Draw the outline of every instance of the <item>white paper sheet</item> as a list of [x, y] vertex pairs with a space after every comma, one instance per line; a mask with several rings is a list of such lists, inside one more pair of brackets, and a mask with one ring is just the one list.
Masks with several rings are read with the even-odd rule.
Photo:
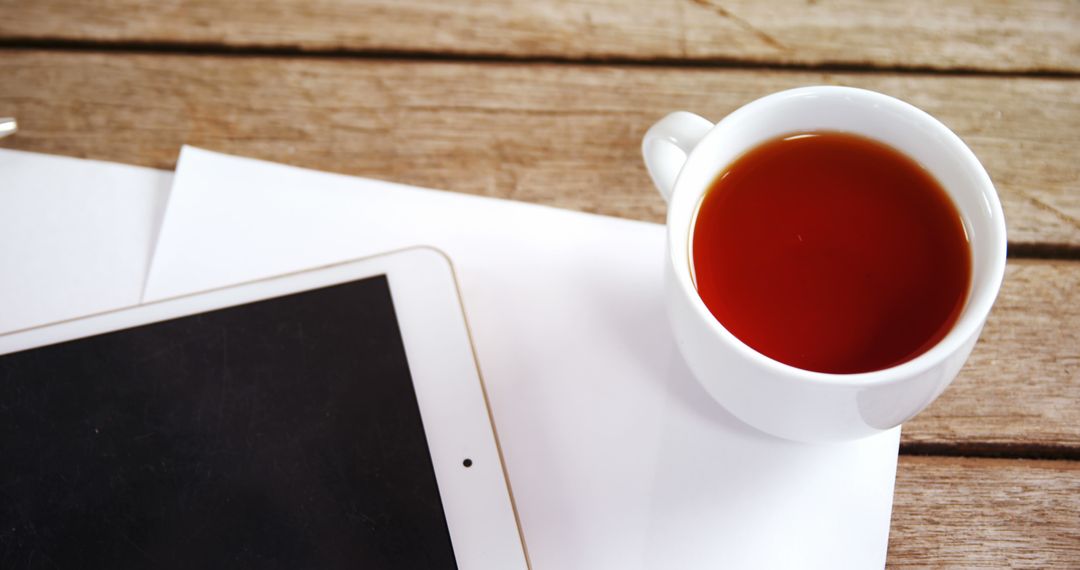
[[743, 425], [711, 400], [686, 370], [669, 336], [662, 301], [663, 228], [657, 225], [335, 175], [184, 148], [145, 295], [149, 301], [418, 244], [435, 245], [448, 253], [455, 263], [533, 565], [536, 570], [671, 568], [879, 568], [884, 565], [900, 430], [843, 445], [807, 445], [778, 440]]
[[144, 284], [172, 178], [172, 172], [118, 164], [10, 150], [0, 149], [0, 334], [67, 319], [138, 304]]

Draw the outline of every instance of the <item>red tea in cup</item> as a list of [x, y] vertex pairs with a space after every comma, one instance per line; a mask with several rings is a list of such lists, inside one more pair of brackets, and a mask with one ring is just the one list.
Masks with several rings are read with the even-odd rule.
[[859, 136], [836, 132], [813, 132], [786, 136], [761, 144], [734, 161], [717, 178], [701, 200], [691, 234], [691, 266], [697, 291], [711, 313], [740, 341], [772, 359], [810, 371], [843, 374], [868, 372], [895, 366], [926, 352], [945, 336], [956, 321], [967, 298], [972, 272], [971, 252], [961, 216], [942, 186], [915, 161], [887, 145]]

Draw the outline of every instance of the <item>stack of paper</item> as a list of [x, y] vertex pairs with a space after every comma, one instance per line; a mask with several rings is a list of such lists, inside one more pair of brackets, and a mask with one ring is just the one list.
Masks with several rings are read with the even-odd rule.
[[[154, 252], [142, 301], [150, 301], [424, 243], [447, 251], [455, 264], [534, 568], [871, 568], [884, 566], [899, 430], [847, 444], [809, 445], [774, 439], [742, 424], [711, 400], [686, 370], [672, 343], [664, 316], [662, 278], [664, 235], [662, 226], [317, 172], [186, 148], [181, 154], [160, 233], [137, 244]], [[70, 251], [47, 240], [45, 229], [26, 221], [49, 215], [49, 200], [22, 200], [19, 215], [3, 215], [11, 195], [26, 196], [28, 179], [13, 179], [0, 165], [0, 223], [19, 218], [21, 248], [0, 241], [0, 263], [16, 269], [24, 286], [4, 290], [0, 330], [25, 327], [34, 316], [6, 317], [17, 295], [40, 307], [49, 305], [59, 293], [30, 286], [29, 282], [61, 275], [96, 297], [107, 282], [64, 269], [20, 275], [35, 263], [71, 267], [81, 255], [100, 256], [115, 243], [76, 244], [101, 224], [65, 218], [63, 237], [72, 243]], [[156, 183], [139, 183], [134, 170], [125, 170], [125, 188], [151, 203], [162, 194]], [[133, 261], [123, 265], [112, 285], [125, 291], [143, 286]], [[84, 303], [94, 309], [131, 302], [129, 295]], [[78, 191], [108, 196], [108, 184], [84, 181]], [[116, 219], [137, 217], [129, 207], [113, 207]], [[148, 207], [142, 222], [152, 226], [156, 210]], [[30, 256], [40, 261], [7, 264]], [[43, 323], [56, 317], [41, 311]]]

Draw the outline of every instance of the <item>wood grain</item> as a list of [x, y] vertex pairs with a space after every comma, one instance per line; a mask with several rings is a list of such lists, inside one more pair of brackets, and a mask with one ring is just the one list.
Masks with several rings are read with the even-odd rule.
[[181, 143], [304, 166], [458, 191], [504, 197], [645, 220], [662, 221], [665, 206], [647, 180], [639, 154], [640, 137], [650, 124], [674, 109], [688, 109], [716, 120], [754, 98], [785, 88], [822, 83], [867, 87], [903, 98], [939, 117], [969, 143], [995, 180], [1004, 205], [1011, 244], [1077, 249], [1080, 241], [1080, 84], [1079, 80], [872, 73], [842, 74], [776, 70], [680, 69], [634, 66], [422, 62], [258, 56], [202, 56], [0, 50], [0, 114], [19, 117], [22, 132], [2, 144], [18, 148], [171, 168]]
[[914, 419], [904, 425], [902, 443], [906, 452], [1058, 456], [1080, 459], [1080, 261], [1013, 260], [1008, 263], [1004, 284], [979, 341], [961, 374], [940, 398]]
[[1074, 569], [1080, 566], [1080, 461], [1038, 461], [901, 456], [898, 468], [887, 568], [993, 568]]
[[1080, 71], [1080, 6], [1073, 0], [967, 0], [948, 2], [921, 0], [866, 2], [855, 0], [569, 0], [440, 1], [434, 0], [261, 0], [257, 3], [210, 0], [0, 0], [0, 37], [11, 39], [55, 39], [101, 42], [131, 42], [334, 51], [371, 51], [552, 58], [764, 62], [790, 64], [829, 64], [1021, 71]]

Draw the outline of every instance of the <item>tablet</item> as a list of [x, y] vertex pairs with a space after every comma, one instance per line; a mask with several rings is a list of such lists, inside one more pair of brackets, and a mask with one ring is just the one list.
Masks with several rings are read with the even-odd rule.
[[0, 565], [80, 567], [439, 568], [526, 569], [526, 556], [450, 262], [434, 249], [416, 248], [21, 331], [0, 337]]

